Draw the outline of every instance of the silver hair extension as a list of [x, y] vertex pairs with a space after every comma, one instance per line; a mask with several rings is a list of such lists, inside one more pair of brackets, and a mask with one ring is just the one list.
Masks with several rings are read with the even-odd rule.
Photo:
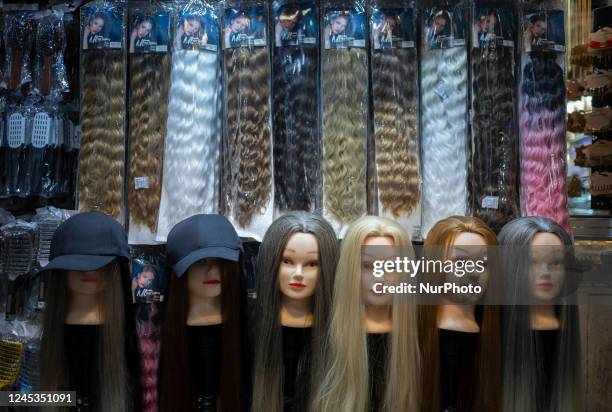
[[164, 240], [172, 227], [181, 220], [198, 213], [216, 213], [218, 209], [220, 128], [220, 117], [218, 100], [219, 92], [218, 54], [186, 50], [174, 51], [169, 100], [162, 191], [158, 221], [157, 240]]

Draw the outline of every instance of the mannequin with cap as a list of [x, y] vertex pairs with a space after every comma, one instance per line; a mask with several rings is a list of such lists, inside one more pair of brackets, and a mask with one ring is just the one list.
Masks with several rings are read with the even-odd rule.
[[241, 274], [239, 265], [242, 249], [241, 241], [230, 222], [224, 216], [200, 214], [190, 217], [177, 224], [169, 233], [167, 240], [167, 261], [172, 273], [162, 329], [161, 376], [161, 401], [160, 408], [161, 412], [204, 411], [242, 411], [241, 334]]
[[51, 245], [50, 262], [41, 271], [46, 287], [44, 316], [40, 358], [41, 364], [41, 389], [47, 391], [76, 391], [77, 411], [128, 411], [138, 407], [139, 397], [135, 378], [138, 362], [135, 345], [127, 331], [132, 330], [128, 288], [124, 283], [129, 277], [128, 263], [129, 253], [126, 234], [120, 224], [107, 215], [97, 212], [85, 212], [73, 216], [61, 224], [54, 234]]

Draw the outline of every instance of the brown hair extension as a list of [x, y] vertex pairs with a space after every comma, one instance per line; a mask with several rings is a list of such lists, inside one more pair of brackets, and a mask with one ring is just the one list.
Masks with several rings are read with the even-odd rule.
[[83, 50], [82, 65], [81, 128], [82, 132], [79, 165], [79, 210], [84, 211], [101, 211], [119, 220], [123, 201], [123, 184], [125, 145], [124, 119], [125, 115], [125, 86], [123, 53], [118, 51]]
[[[159, 207], [161, 192], [164, 140], [169, 84], [171, 54], [132, 54], [130, 62], [130, 83], [131, 93], [129, 105], [130, 117], [130, 141], [129, 164], [128, 199], [130, 218], [136, 224], [147, 226], [152, 231], [156, 231], [157, 215]], [[147, 189], [136, 190], [134, 180], [139, 177], [147, 177], [149, 185]]]
[[322, 74], [323, 126], [322, 132], [323, 150], [323, 197], [324, 207], [329, 215], [343, 223], [348, 223], [363, 215], [366, 211], [366, 118], [365, 113], [367, 106], [367, 66], [365, 49], [353, 48], [351, 49], [331, 49], [323, 51]]
[[226, 213], [236, 218], [241, 227], [247, 226], [255, 215], [266, 208], [270, 198], [272, 181], [271, 153], [270, 112], [269, 108], [270, 86], [269, 82], [270, 70], [268, 48], [239, 48], [225, 50], [225, 64], [227, 75], [227, 131], [224, 144], [223, 185]]
[[384, 49], [373, 52], [372, 65], [373, 112], [375, 140], [377, 185], [383, 210], [388, 211], [395, 217], [405, 214], [410, 215], [418, 205], [420, 198], [420, 181], [417, 127], [417, 62], [416, 49]]
[[[191, 368], [197, 366], [191, 364], [188, 355], [187, 317], [189, 308], [189, 300], [187, 282], [188, 272], [178, 279], [173, 273], [171, 280], [168, 299], [162, 325], [161, 374], [161, 395], [160, 412], [192, 412], [194, 408], [194, 389], [191, 385]], [[238, 263], [223, 261], [222, 282], [222, 332], [220, 372], [217, 400], [217, 412], [242, 411], [241, 349], [240, 298], [240, 273]]]
[[[477, 311], [477, 317], [480, 327], [478, 346], [473, 349], [473, 375], [463, 377], [459, 383], [457, 412], [493, 412], [500, 411], [501, 403], [501, 336], [499, 307], [492, 305], [482, 305]], [[422, 412], [438, 412], [442, 409], [440, 387], [442, 381], [440, 363], [439, 330], [437, 326], [438, 305], [424, 305], [420, 307], [419, 326], [419, 335], [423, 366], [423, 393]], [[452, 216], [440, 221], [430, 229], [424, 246], [441, 247], [440, 253], [448, 255], [457, 236], [462, 233], [474, 233], [483, 237], [488, 246], [498, 245], [495, 233], [482, 220], [472, 217]]]

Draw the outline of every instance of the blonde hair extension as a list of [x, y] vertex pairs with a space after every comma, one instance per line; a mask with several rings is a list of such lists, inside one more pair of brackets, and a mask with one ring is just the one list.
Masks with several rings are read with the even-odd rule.
[[84, 211], [97, 210], [108, 214], [116, 219], [120, 218], [123, 200], [123, 183], [125, 147], [125, 83], [123, 53], [119, 51], [103, 51], [91, 50], [83, 52], [81, 77], [82, 81], [81, 112], [81, 148], [79, 162], [80, 183], [79, 192], [79, 210]]
[[181, 220], [199, 213], [218, 213], [220, 122], [218, 99], [219, 71], [217, 54], [190, 50], [174, 51], [172, 58], [171, 84], [169, 94], [168, 114], [163, 167], [163, 179], [157, 231], [157, 240], [163, 241], [172, 227]]
[[362, 297], [361, 285], [362, 279], [362, 263], [361, 254], [363, 241], [370, 236], [388, 236], [393, 238], [395, 246], [412, 249], [408, 233], [395, 221], [383, 217], [365, 216], [351, 224], [341, 245], [340, 255], [334, 283], [334, 295], [326, 354], [324, 365], [328, 365], [327, 370], [321, 380], [311, 410], [319, 412], [334, 412], [341, 411], [364, 412], [374, 409], [386, 412], [401, 411], [418, 411], [420, 402], [420, 361], [417, 322], [417, 306], [406, 302], [394, 301], [391, 308], [392, 326], [385, 368], [386, 372], [384, 398], [381, 405], [368, 405], [369, 383], [369, 375], [365, 307]]
[[323, 50], [322, 75], [322, 92], [323, 108], [322, 131], [323, 157], [322, 167], [323, 179], [323, 200], [325, 212], [330, 218], [346, 224], [366, 213], [366, 147], [367, 73], [366, 51], [362, 49], [352, 48]]
[[[130, 83], [131, 93], [129, 105], [130, 117], [130, 140], [129, 163], [128, 202], [131, 221], [138, 225], [144, 225], [152, 231], [156, 230], [158, 209], [160, 201], [165, 129], [167, 106], [170, 66], [170, 54], [132, 54], [130, 64]], [[148, 187], [143, 189], [136, 189], [135, 178], [147, 177]]]
[[417, 62], [416, 49], [383, 49], [374, 52], [372, 58], [373, 111], [377, 186], [383, 211], [389, 212], [395, 217], [402, 215], [410, 215], [418, 205], [420, 200], [420, 179], [417, 125]]

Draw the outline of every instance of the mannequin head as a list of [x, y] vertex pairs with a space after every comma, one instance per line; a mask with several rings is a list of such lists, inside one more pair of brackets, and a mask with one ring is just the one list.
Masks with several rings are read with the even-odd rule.
[[190, 298], [190, 302], [197, 299], [213, 299], [219, 297], [222, 293], [222, 275], [224, 262], [219, 259], [212, 258], [202, 260], [192, 265], [187, 272], [187, 285]]
[[312, 298], [315, 292], [319, 277], [319, 247], [317, 239], [314, 235], [310, 233], [296, 232], [291, 235], [288, 240], [283, 252], [282, 260], [279, 266], [278, 273], [279, 288], [282, 298], [296, 299], [299, 300]]
[[563, 284], [565, 275], [564, 260], [563, 254], [564, 250], [561, 238], [555, 234], [551, 233], [540, 232], [535, 234], [529, 243], [532, 248], [530, 256], [531, 258], [529, 269], [529, 278], [531, 297], [535, 303], [542, 304], [551, 304], [560, 294]]
[[99, 295], [104, 292], [108, 280], [105, 272], [105, 268], [86, 272], [78, 271], [71, 271], [73, 270], [66, 271], [68, 293], [72, 294], [89, 295], [93, 297]]

